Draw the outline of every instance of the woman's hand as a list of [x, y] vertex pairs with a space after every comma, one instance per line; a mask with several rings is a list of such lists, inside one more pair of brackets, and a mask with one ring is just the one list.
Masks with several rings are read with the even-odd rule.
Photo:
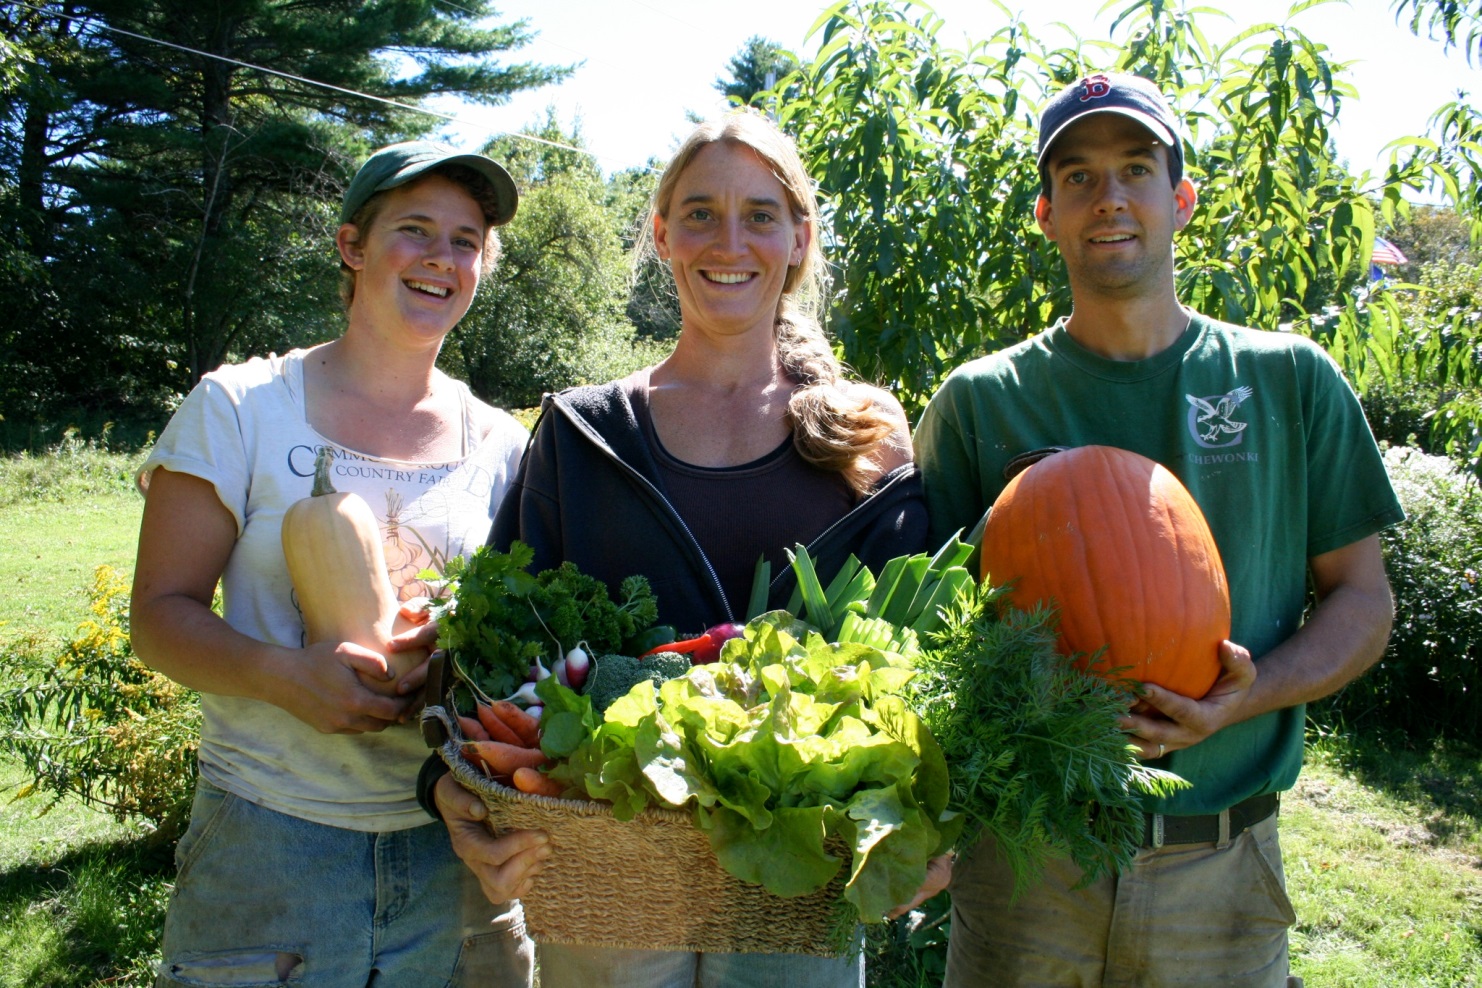
[[434, 800], [448, 830], [454, 851], [476, 876], [487, 899], [493, 904], [499, 905], [527, 894], [552, 853], [548, 836], [542, 831], [514, 831], [494, 837], [483, 822], [487, 816], [487, 809], [479, 797], [460, 786], [450, 775], [444, 775], [434, 786]]
[[354, 643], [319, 642], [298, 650], [283, 649], [281, 671], [271, 701], [322, 733], [349, 734], [378, 732], [408, 719], [416, 706], [416, 696], [389, 696], [367, 684], [389, 682], [388, 664], [384, 656]]
[[420, 653], [420, 661], [405, 669], [395, 681], [393, 692], [395, 696], [408, 696], [419, 693], [425, 684], [428, 670], [428, 662], [435, 647], [438, 634], [438, 624], [431, 618], [428, 609], [432, 602], [429, 597], [417, 597], [404, 601], [399, 610], [399, 617], [413, 626], [394, 636], [387, 644], [387, 662], [394, 668], [403, 668], [403, 663], [395, 661], [395, 657], [404, 653]]

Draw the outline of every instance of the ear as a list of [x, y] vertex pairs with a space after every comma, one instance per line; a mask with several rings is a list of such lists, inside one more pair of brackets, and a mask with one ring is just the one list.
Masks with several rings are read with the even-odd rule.
[[359, 228], [353, 224], [346, 223], [341, 225], [336, 234], [336, 245], [341, 258], [344, 264], [353, 270], [359, 270], [363, 268], [365, 263], [363, 245], [360, 241], [360, 235]]
[[1040, 230], [1049, 241], [1055, 241], [1051, 201], [1041, 193], [1037, 200], [1034, 211], [1034, 215]]
[[667, 224], [661, 215], [655, 212], [653, 219], [653, 239], [656, 252], [661, 260], [667, 262], [670, 258], [670, 250], [667, 240]]
[[790, 255], [789, 266], [795, 267], [799, 266], [806, 255], [812, 241], [813, 231], [811, 222], [805, 221], [795, 225], [794, 234], [794, 244]]
[[1182, 230], [1190, 220], [1194, 209], [1197, 203], [1197, 189], [1189, 179], [1183, 178], [1174, 189], [1176, 206], [1175, 221], [1175, 230]]

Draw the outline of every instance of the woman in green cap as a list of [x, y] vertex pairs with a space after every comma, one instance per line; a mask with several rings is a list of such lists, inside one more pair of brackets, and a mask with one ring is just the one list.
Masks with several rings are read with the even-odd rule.
[[[434, 632], [428, 624], [400, 634], [378, 652], [350, 642], [308, 641], [281, 544], [284, 513], [311, 490], [316, 462], [324, 450], [336, 490], [358, 493], [376, 514], [389, 578], [411, 615], [423, 590], [417, 575], [483, 543], [499, 498], [521, 460], [526, 430], [434, 367], [443, 340], [464, 314], [499, 253], [495, 228], [512, 218], [518, 197], [508, 173], [488, 157], [418, 140], [383, 148], [365, 162], [346, 191], [337, 237], [347, 324], [343, 336], [320, 346], [221, 367], [205, 376], [174, 415], [136, 479], [146, 497], [132, 600], [135, 651], [152, 667], [202, 694], [200, 776], [188, 830], [177, 849], [178, 878], [166, 921], [159, 985], [292, 983], [317, 986], [529, 985], [533, 958], [517, 902], [492, 905], [450, 848], [448, 831], [417, 806], [413, 784], [426, 751], [413, 717]], [[210, 609], [218, 581], [222, 589], [222, 616]]]

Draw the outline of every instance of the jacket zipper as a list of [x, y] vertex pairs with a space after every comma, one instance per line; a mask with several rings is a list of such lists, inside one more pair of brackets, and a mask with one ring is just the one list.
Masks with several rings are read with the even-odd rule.
[[726, 620], [734, 621], [735, 617], [728, 599], [713, 566], [687, 524], [664, 494], [644, 475], [621, 458], [601, 436], [580, 416], [566, 406], [557, 395], [551, 395], [551, 400], [573, 424], [577, 426], [586, 436], [616, 464], [641, 483], [679, 525], [688, 539], [691, 548], [702, 564], [708, 577], [722, 604]]

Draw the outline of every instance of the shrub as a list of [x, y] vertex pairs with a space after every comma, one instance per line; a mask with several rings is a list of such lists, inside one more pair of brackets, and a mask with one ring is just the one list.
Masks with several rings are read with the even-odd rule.
[[113, 451], [109, 444], [111, 432], [106, 429], [97, 439], [83, 439], [78, 429], [68, 427], [59, 443], [42, 454], [26, 452], [0, 457], [0, 509], [17, 504], [88, 499], [100, 494], [133, 490], [132, 473], [143, 455], [135, 453]]
[[128, 617], [129, 581], [109, 567], [99, 566], [89, 593], [93, 618], [80, 624], [72, 640], [59, 644], [34, 633], [0, 643], [0, 659], [9, 682], [0, 692], [0, 748], [18, 758], [32, 777], [15, 798], [47, 793], [54, 803], [71, 794], [106, 809], [121, 820], [136, 819], [152, 824], [161, 840], [174, 839], [186, 821], [194, 786], [200, 715], [197, 695], [147, 668], [131, 652]]
[[1386, 464], [1408, 520], [1380, 534], [1386, 565], [1396, 601], [1396, 617], [1390, 643], [1380, 663], [1366, 675], [1313, 708], [1317, 721], [1342, 720], [1350, 730], [1383, 727], [1418, 741], [1445, 738], [1474, 744], [1482, 742], [1482, 559], [1477, 559], [1477, 547], [1482, 544], [1482, 495], [1475, 480], [1457, 469], [1452, 460], [1403, 446], [1385, 450]]

